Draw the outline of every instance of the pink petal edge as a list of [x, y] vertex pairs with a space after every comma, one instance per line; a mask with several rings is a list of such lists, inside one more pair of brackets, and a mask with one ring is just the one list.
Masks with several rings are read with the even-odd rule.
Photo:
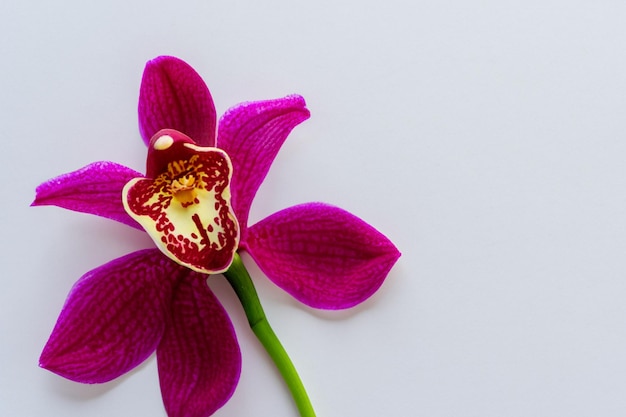
[[165, 333], [157, 350], [157, 360], [163, 401], [169, 417], [207, 417], [223, 406], [232, 395], [238, 382], [241, 368], [241, 356], [234, 329], [228, 315], [212, 292], [206, 284], [206, 275], [192, 273], [180, 282], [176, 289], [171, 311]]
[[199, 146], [215, 146], [216, 114], [214, 103], [208, 88], [198, 73], [187, 63], [177, 58], [169, 56], [161, 56], [147, 62], [144, 71], [140, 91], [138, 108], [139, 126], [140, 134], [147, 145], [154, 134], [163, 129], [173, 129], [181, 132], [192, 138]]
[[103, 265], [89, 272], [79, 279], [70, 292], [52, 333], [40, 357], [40, 366], [73, 381], [85, 383], [100, 383], [109, 381], [129, 371], [142, 362], [155, 350], [163, 335], [174, 283], [179, 276], [187, 271], [165, 257], [155, 248], [132, 253]]
[[253, 199], [259, 187], [266, 176], [280, 148], [293, 128], [308, 118], [310, 114], [302, 97], [295, 95], [273, 100], [242, 103], [228, 110], [220, 120], [219, 124], [217, 145], [228, 153], [233, 163], [233, 177], [231, 182], [232, 198], [232, 204], [241, 227], [241, 239], [245, 242], [246, 227], [250, 208]]
[[390, 240], [364, 221], [342, 209], [322, 203], [309, 203], [288, 208], [272, 215], [249, 228], [248, 240], [245, 247], [266, 275], [277, 285], [300, 301], [312, 307], [323, 309], [345, 309], [361, 303], [372, 295], [382, 284], [388, 273], [401, 254]]
[[106, 161], [100, 161], [88, 165], [78, 170], [55, 177], [39, 185], [36, 190], [36, 197], [31, 206], [53, 205], [78, 212], [87, 213], [111, 219], [141, 230], [141, 226], [125, 212], [122, 202], [122, 189], [127, 182], [134, 178], [144, 176], [140, 173], [117, 163]]

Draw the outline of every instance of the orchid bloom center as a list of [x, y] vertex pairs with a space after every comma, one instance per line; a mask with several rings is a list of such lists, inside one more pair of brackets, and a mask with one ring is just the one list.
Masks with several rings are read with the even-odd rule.
[[188, 174], [181, 178], [175, 179], [172, 182], [170, 186], [171, 190], [177, 198], [180, 198], [180, 194], [182, 194], [194, 190], [194, 185], [196, 181], [195, 176]]
[[168, 186], [173, 197], [185, 207], [198, 203], [197, 196], [196, 185], [200, 188], [204, 186], [200, 181], [196, 182], [196, 174], [194, 171], [194, 167], [197, 162], [197, 155], [193, 155], [190, 161], [174, 161], [168, 164], [168, 170], [167, 175], [163, 180], [172, 179]]
[[232, 175], [232, 164], [227, 154], [219, 148], [200, 147], [182, 133], [172, 130], [162, 130], [152, 138], [148, 153], [147, 178], [136, 178], [128, 182], [123, 190], [122, 196], [125, 209], [147, 232], [161, 251], [176, 262], [195, 271], [209, 274], [224, 272], [231, 264], [239, 242], [239, 227], [230, 203], [230, 182]]

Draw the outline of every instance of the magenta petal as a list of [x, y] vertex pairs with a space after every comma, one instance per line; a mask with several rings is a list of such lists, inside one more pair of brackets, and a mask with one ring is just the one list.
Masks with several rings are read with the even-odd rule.
[[339, 208], [319, 203], [310, 203], [289, 208], [276, 213], [249, 228], [247, 248], [259, 266], [272, 281], [303, 303], [313, 307], [327, 309], [339, 309], [351, 307], [365, 300], [377, 290], [400, 255], [399, 251], [385, 236], [357, 217]]
[[175, 290], [174, 299], [168, 324], [161, 342], [157, 349], [157, 360], [163, 401], [169, 417], [206, 417], [212, 414], [223, 405], [231, 397], [238, 382], [241, 368], [241, 355], [233, 327], [227, 314], [206, 283], [206, 275], [191, 273], [181, 281]]
[[86, 383], [99, 383], [111, 380], [129, 371], [147, 358], [156, 348], [164, 331], [167, 311], [172, 295], [172, 288], [176, 278], [186, 271], [169, 260], [155, 248], [132, 253], [112, 261], [86, 274], [74, 285], [62, 310], [55, 327], [41, 355], [40, 366], [71, 380]]
[[153, 135], [162, 129], [173, 129], [181, 132], [192, 138], [200, 146], [215, 146], [216, 113], [213, 101], [207, 86], [195, 70], [185, 62], [177, 58], [169, 56], [160, 56], [148, 62], [144, 71], [141, 85], [138, 109], [140, 134], [147, 145]]
[[54, 205], [71, 210], [96, 215], [115, 220], [127, 225], [140, 229], [139, 224], [128, 215], [124, 209], [122, 201], [122, 189], [127, 182], [134, 178], [143, 177], [142, 174], [117, 163], [104, 161], [93, 163], [75, 171], [58, 176], [43, 183], [37, 187], [33, 206]]
[[296, 95], [274, 100], [244, 103], [232, 108], [220, 119], [218, 133], [218, 146], [230, 155], [233, 165], [233, 177], [231, 181], [232, 203], [237, 217], [241, 226], [242, 240], [245, 240], [245, 233], [249, 210], [253, 199], [258, 189], [268, 172], [272, 162], [291, 130], [300, 123], [309, 117], [309, 112], [305, 107], [305, 100], [301, 97]]

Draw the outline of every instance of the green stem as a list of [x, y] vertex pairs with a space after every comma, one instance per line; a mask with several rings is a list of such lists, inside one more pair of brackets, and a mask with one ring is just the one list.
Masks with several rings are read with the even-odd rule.
[[239, 255], [236, 253], [231, 267], [223, 274], [230, 284], [241, 302], [251, 328], [274, 362], [286, 383], [298, 408], [301, 417], [315, 417], [315, 414], [303, 384], [291, 360], [268, 322], [251, 279]]

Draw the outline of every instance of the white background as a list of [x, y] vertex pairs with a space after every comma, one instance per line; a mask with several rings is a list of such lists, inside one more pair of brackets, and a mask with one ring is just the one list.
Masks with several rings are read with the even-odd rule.
[[[0, 416], [163, 416], [154, 357], [129, 374], [107, 385], [85, 386], [67, 381], [37, 367], [37, 359], [73, 282], [85, 272], [116, 257], [152, 244], [142, 233], [113, 222], [52, 207], [28, 208], [38, 183], [96, 160], [112, 160], [142, 171], [146, 152], [138, 133], [135, 111], [144, 62], [160, 54], [178, 55], [196, 68], [210, 87], [220, 114], [234, 103], [299, 93], [305, 97], [313, 117], [295, 130], [283, 148], [253, 206], [252, 222], [297, 202], [324, 201], [341, 206], [370, 222], [396, 243], [403, 255], [378, 293], [364, 304], [347, 312], [317, 312], [298, 304], [267, 281], [255, 266], [251, 268], [268, 315], [301, 374], [319, 417], [378, 416], [474, 417], [559, 416], [626, 416], [626, 4], [621, 1], [316, 0], [152, 1], [5, 1], [0, 4], [0, 136], [2, 259], [0, 302]], [[271, 362], [250, 332], [235, 300], [218, 276], [211, 284], [233, 318], [243, 350], [243, 373], [235, 395], [215, 416], [296, 416], [295, 407]]]

